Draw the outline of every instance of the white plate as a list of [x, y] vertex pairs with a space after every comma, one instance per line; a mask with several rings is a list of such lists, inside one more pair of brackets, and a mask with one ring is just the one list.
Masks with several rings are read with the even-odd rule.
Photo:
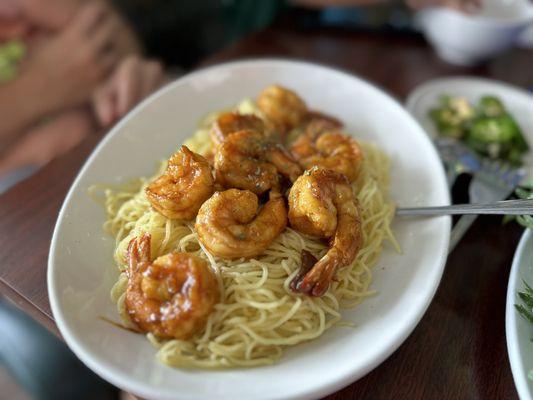
[[[428, 114], [430, 109], [438, 105], [439, 97], [445, 94], [464, 97], [472, 102], [476, 102], [484, 95], [495, 95], [503, 101], [505, 106], [518, 122], [529, 145], [533, 149], [533, 96], [525, 90], [503, 83], [485, 79], [466, 77], [452, 77], [432, 80], [419, 86], [410, 93], [405, 106], [413, 115], [432, 138], [438, 137], [438, 133], [434, 124]], [[524, 166], [529, 179], [533, 179], [533, 152], [530, 151], [524, 158]]]
[[521, 239], [514, 257], [508, 285], [506, 305], [506, 334], [508, 353], [515, 385], [519, 395], [522, 400], [528, 400], [533, 398], [533, 382], [526, 377], [529, 370], [533, 370], [533, 344], [530, 339], [533, 337], [533, 325], [518, 314], [514, 306], [516, 304], [523, 304], [516, 293], [519, 291], [524, 291], [524, 280], [531, 286], [533, 283], [533, 236], [530, 230], [526, 230]]
[[224, 64], [195, 72], [171, 84], [146, 100], [117, 125], [95, 150], [77, 177], [62, 207], [52, 240], [49, 260], [48, 285], [51, 304], [56, 322], [67, 343], [80, 359], [98, 374], [121, 388], [149, 399], [195, 399], [206, 398], [229, 399], [299, 399], [324, 396], [363, 376], [389, 356], [413, 330], [428, 306], [440, 281], [448, 248], [450, 221], [447, 217], [396, 220], [393, 227], [405, 254], [396, 254], [388, 245], [374, 270], [374, 287], [380, 294], [365, 301], [355, 309], [344, 312], [344, 318], [356, 322], [357, 328], [334, 328], [318, 339], [289, 349], [276, 365], [258, 368], [215, 371], [172, 369], [158, 363], [154, 358], [155, 350], [144, 337], [121, 330], [101, 320], [100, 316], [117, 318], [115, 307], [108, 292], [117, 273], [112, 258], [114, 241], [102, 231], [104, 211], [88, 197], [87, 190], [93, 183], [122, 182], [134, 177], [151, 175], [162, 157], [168, 157], [185, 138], [194, 132], [200, 119], [210, 111], [232, 106], [245, 97], [254, 96], [268, 84], [278, 83], [295, 89], [312, 108], [329, 113], [343, 120], [348, 130], [363, 139], [376, 141], [391, 158], [392, 197], [401, 205], [449, 205], [449, 196], [441, 163], [429, 139], [416, 122], [395, 100], [365, 81], [340, 71], [308, 63], [278, 60], [256, 60]]

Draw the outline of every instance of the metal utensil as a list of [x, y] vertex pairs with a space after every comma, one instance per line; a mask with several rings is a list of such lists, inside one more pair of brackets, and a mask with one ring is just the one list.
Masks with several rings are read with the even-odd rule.
[[517, 200], [511, 200], [480, 204], [466, 204], [443, 206], [426, 207], [398, 208], [395, 215], [402, 216], [426, 216], [449, 215], [455, 215], [459, 214], [466, 215], [479, 215], [483, 214], [496, 215], [533, 215], [533, 199], [521, 199]]
[[[501, 162], [485, 160], [481, 162], [481, 167], [474, 175], [469, 187], [469, 199], [471, 203], [482, 203], [502, 200], [508, 197], [520, 183], [525, 175], [525, 170], [513, 168], [507, 164]], [[477, 216], [473, 215], [465, 215], [459, 219], [452, 230], [450, 241], [449, 252], [451, 252], [467, 231], [475, 220]]]
[[[448, 182], [451, 187], [458, 175], [465, 172], [474, 175], [469, 187], [469, 198], [471, 203], [485, 203], [506, 199], [520, 183], [524, 177], [525, 173], [523, 169], [512, 168], [506, 163], [481, 159], [465, 145], [454, 139], [439, 139], [434, 140], [440, 155], [447, 168]], [[449, 252], [453, 250], [477, 217], [476, 215], [464, 215], [457, 222], [452, 230], [450, 241]]]

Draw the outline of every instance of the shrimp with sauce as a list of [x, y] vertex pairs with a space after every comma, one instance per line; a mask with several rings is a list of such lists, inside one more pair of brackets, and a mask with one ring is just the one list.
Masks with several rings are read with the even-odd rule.
[[257, 99], [257, 104], [260, 110], [273, 125], [276, 130], [283, 136], [293, 129], [300, 125], [306, 118], [308, 111], [305, 102], [294, 92], [288, 89], [278, 85], [273, 85], [264, 89], [259, 95]]
[[214, 180], [210, 165], [204, 157], [189, 150], [186, 146], [182, 146], [181, 149], [170, 158], [165, 172], [146, 187], [145, 193], [148, 199], [154, 209], [169, 219], [189, 220], [194, 219], [202, 203], [211, 196], [214, 191]]
[[210, 136], [213, 149], [216, 149], [217, 146], [224, 141], [226, 137], [235, 132], [243, 130], [254, 130], [260, 133], [264, 134], [266, 129], [264, 122], [259, 118], [253, 115], [246, 115], [235, 112], [228, 112], [220, 115], [213, 123], [210, 130]]
[[322, 296], [327, 290], [337, 270], [342, 267], [350, 265], [356, 257], [362, 245], [361, 217], [358, 204], [348, 179], [342, 174], [318, 167], [314, 167], [306, 172], [295, 182], [290, 191], [289, 198], [289, 220], [292, 227], [299, 231], [317, 237], [330, 239], [330, 246], [326, 254], [305, 274], [297, 276], [291, 285], [296, 291], [314, 296]]
[[257, 131], [249, 130], [243, 130], [229, 135], [219, 146], [216, 151], [214, 164], [217, 182], [228, 188], [235, 188], [249, 190], [257, 194], [261, 194], [271, 189], [279, 190], [279, 178], [278, 173], [286, 177], [293, 182], [301, 175], [302, 170], [299, 164], [293, 160], [291, 156], [281, 144], [265, 138]]
[[315, 111], [309, 111], [307, 115], [307, 119], [303, 126], [303, 133], [313, 140], [316, 140], [320, 135], [329, 131], [337, 131], [343, 127], [342, 122], [332, 116], [322, 113]]
[[329, 131], [319, 134], [316, 140], [310, 135], [302, 134], [291, 144], [290, 149], [292, 155], [304, 168], [308, 169], [314, 166], [318, 166], [344, 174], [352, 182], [357, 178], [360, 166], [363, 159], [363, 153], [357, 141], [351, 137], [335, 131]]
[[129, 278], [125, 298], [125, 305], [128, 315], [138, 328], [144, 332], [150, 332], [160, 339], [178, 339], [185, 340], [203, 329], [207, 320], [219, 298], [218, 284], [213, 273], [205, 260], [189, 253], [169, 253], [151, 261], [151, 238], [149, 234], [144, 234], [130, 241], [127, 252], [128, 268], [127, 273]]
[[223, 192], [217, 192], [203, 204], [198, 213], [195, 226], [199, 240], [211, 254], [222, 258], [233, 259], [242, 257], [248, 258], [260, 255], [285, 228], [287, 223], [287, 213], [284, 198], [279, 194], [271, 191], [269, 201], [260, 208], [257, 195], [247, 190], [230, 189]]

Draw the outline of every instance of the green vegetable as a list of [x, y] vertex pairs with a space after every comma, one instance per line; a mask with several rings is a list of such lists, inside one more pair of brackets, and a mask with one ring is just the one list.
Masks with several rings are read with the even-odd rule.
[[454, 120], [452, 113], [447, 109], [432, 109], [430, 112], [430, 116], [436, 125], [441, 135], [458, 139], [462, 138], [466, 133], [459, 122]]
[[513, 139], [518, 134], [516, 124], [507, 115], [499, 117], [491, 118], [484, 118], [478, 119], [473, 122], [466, 139], [467, 144], [473, 149], [479, 153], [494, 159], [505, 159], [513, 147]]
[[[519, 215], [521, 216], [506, 215], [504, 218], [504, 224], [514, 220], [518, 223], [526, 228], [533, 229], [533, 216], [529, 215]], [[516, 188], [514, 193], [517, 198], [521, 199], [529, 199], [527, 200], [533, 199], [533, 183], [530, 183], [525, 186], [523, 186]]]
[[468, 146], [482, 156], [506, 161], [514, 165], [520, 165], [523, 154], [530, 149], [517, 122], [506, 110], [501, 100], [494, 96], [483, 96], [475, 108], [465, 98], [459, 97], [441, 96], [437, 107], [430, 110], [429, 115], [441, 135], [465, 141]]
[[0, 46], [0, 83], [13, 79], [16, 75], [18, 70], [18, 65], [21, 60], [24, 56], [26, 51], [25, 45], [19, 41], [11, 41], [4, 45]]
[[480, 112], [483, 116], [488, 117], [498, 117], [506, 114], [505, 108], [502, 102], [497, 98], [493, 96], [485, 96], [480, 99], [479, 106]]

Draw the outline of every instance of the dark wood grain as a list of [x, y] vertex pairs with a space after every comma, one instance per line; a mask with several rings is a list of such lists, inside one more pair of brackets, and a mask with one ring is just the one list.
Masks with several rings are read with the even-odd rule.
[[[329, 399], [511, 399], [517, 397], [513, 383], [506, 350], [504, 323], [506, 286], [511, 262], [521, 231], [517, 224], [502, 225], [499, 218], [487, 217], [479, 219], [448, 259], [443, 279], [435, 298], [421, 322], [401, 347], [380, 366], [363, 378], [335, 394]], [[482, 67], [460, 68], [449, 66], [438, 59], [422, 39], [412, 36], [395, 36], [335, 30], [312, 30], [302, 31], [277, 27], [249, 37], [206, 61], [205, 65], [233, 59], [270, 56], [295, 58], [323, 63], [350, 71], [374, 82], [401, 100], [417, 85], [434, 77], [454, 75], [477, 75], [501, 80], [526, 88], [533, 87], [533, 56], [531, 52], [516, 49]], [[14, 301], [49, 328], [54, 327], [46, 290], [46, 264], [49, 244], [56, 217], [67, 190], [84, 160], [99, 138], [95, 135], [67, 155], [56, 160], [34, 176], [0, 197], [0, 292]]]

